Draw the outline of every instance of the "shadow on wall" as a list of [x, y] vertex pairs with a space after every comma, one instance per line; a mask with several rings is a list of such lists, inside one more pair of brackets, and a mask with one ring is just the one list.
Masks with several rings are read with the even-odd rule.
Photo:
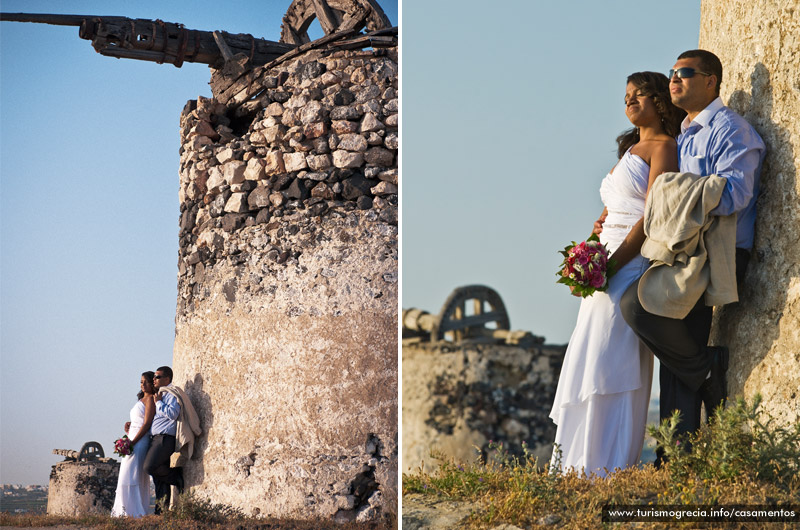
[[780, 336], [780, 322], [788, 299], [787, 293], [792, 275], [789, 271], [797, 265], [785, 250], [787, 242], [792, 241], [790, 231], [797, 229], [797, 170], [790, 132], [772, 119], [775, 102], [770, 72], [764, 64], [758, 62], [751, 75], [751, 91], [736, 90], [729, 98], [728, 105], [752, 124], [765, 142], [767, 151], [760, 179], [760, 193], [758, 198], [755, 243], [744, 282], [739, 294], [740, 302], [726, 306], [715, 312], [714, 343], [731, 345], [733, 364], [729, 381], [729, 396], [743, 395], [746, 381], [766, 358]]
[[187, 381], [184, 387], [185, 391], [192, 403], [199, 417], [202, 430], [202, 434], [195, 440], [194, 451], [192, 458], [184, 469], [184, 479], [187, 486], [195, 486], [203, 483], [205, 474], [204, 470], [203, 457], [208, 445], [208, 434], [213, 426], [213, 416], [210, 395], [203, 390], [204, 381], [202, 375], [198, 373], [195, 376], [193, 381]]

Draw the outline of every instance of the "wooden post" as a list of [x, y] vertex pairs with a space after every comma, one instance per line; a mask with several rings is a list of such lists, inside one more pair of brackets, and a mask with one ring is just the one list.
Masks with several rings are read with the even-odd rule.
[[234, 55], [233, 53], [226, 43], [220, 31], [214, 31], [213, 36], [219, 49], [222, 54], [225, 61], [231, 61]]

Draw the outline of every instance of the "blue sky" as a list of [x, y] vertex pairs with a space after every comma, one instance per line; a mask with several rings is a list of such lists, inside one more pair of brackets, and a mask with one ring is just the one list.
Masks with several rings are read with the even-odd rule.
[[[188, 100], [210, 95], [208, 66], [188, 63], [181, 67], [103, 57], [78, 36], [78, 28], [2, 22], [0, 32], [0, 483], [47, 484], [51, 465], [63, 459], [50, 453], [55, 448], [78, 449], [89, 440], [99, 441], [109, 456], [135, 401], [140, 373], [172, 362], [177, 287], [178, 227], [179, 114]], [[189, 28], [243, 33], [278, 41], [281, 19], [291, 1], [270, 1], [37, 1], [1, 0], [1, 11], [125, 16], [179, 22]], [[397, 1], [379, 1], [393, 24], [398, 24]]]
[[616, 162], [615, 136], [630, 126], [624, 114], [623, 98], [628, 74], [648, 69], [666, 73], [681, 52], [698, 47], [701, 2], [611, 1], [540, 2], [532, 1], [477, 2], [473, 0], [425, 2], [403, 2], [402, 57], [402, 181], [402, 307], [418, 307], [436, 315], [454, 287], [481, 283], [498, 290], [508, 310], [512, 329], [528, 330], [554, 344], [567, 343], [580, 305], [564, 285], [557, 285], [555, 273], [562, 258], [557, 252], [571, 241], [586, 239], [603, 208], [599, 196], [599, 183]]

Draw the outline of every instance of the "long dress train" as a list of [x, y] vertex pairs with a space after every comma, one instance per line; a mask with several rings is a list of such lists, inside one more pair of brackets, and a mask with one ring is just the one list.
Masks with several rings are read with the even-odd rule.
[[[612, 276], [607, 292], [599, 292], [582, 300], [575, 328], [568, 345], [550, 418], [558, 425], [551, 465], [560, 465], [562, 470], [573, 469], [603, 476], [614, 469], [636, 465], [640, 457], [644, 436], [652, 376], [653, 357], [627, 324], [620, 313], [619, 300], [628, 287], [646, 270], [648, 263], [640, 254]], [[622, 242], [633, 226], [643, 214], [650, 166], [629, 150], [602, 182], [600, 192], [608, 213], [600, 239], [613, 252]]]
[[[122, 458], [114, 503], [111, 515], [117, 517], [121, 516], [138, 517], [147, 515], [150, 503], [150, 476], [143, 470], [144, 460], [150, 446], [150, 438], [146, 435], [134, 445], [132, 454]], [[129, 428], [128, 437], [133, 439], [144, 424], [145, 408], [143, 401], [138, 401], [131, 410], [130, 415], [131, 424]]]

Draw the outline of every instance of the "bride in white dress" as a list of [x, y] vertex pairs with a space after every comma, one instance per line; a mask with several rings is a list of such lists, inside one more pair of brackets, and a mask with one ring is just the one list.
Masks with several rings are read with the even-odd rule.
[[133, 452], [122, 459], [115, 499], [111, 514], [115, 517], [127, 516], [132, 517], [140, 517], [148, 514], [150, 502], [150, 477], [143, 469], [144, 460], [150, 444], [150, 428], [155, 414], [153, 372], [149, 371], [142, 374], [140, 384], [141, 390], [138, 395], [139, 399], [130, 412], [130, 423], [125, 425], [127, 433], [133, 444]]
[[619, 307], [620, 298], [630, 284], [643, 274], [649, 263], [638, 253], [644, 240], [643, 215], [647, 193], [660, 173], [678, 170], [677, 137], [683, 115], [670, 101], [669, 80], [662, 74], [640, 71], [629, 76], [625, 94], [626, 115], [635, 127], [617, 138], [619, 162], [601, 183], [600, 194], [605, 207], [593, 230], [608, 247], [619, 267], [608, 288], [582, 300], [576, 325], [566, 351], [553, 407], [550, 416], [557, 425], [556, 444], [551, 462], [553, 466], [560, 465], [562, 472], [571, 469], [601, 476], [615, 469], [636, 465], [642, 449], [651, 386], [653, 357], [623, 319]]

